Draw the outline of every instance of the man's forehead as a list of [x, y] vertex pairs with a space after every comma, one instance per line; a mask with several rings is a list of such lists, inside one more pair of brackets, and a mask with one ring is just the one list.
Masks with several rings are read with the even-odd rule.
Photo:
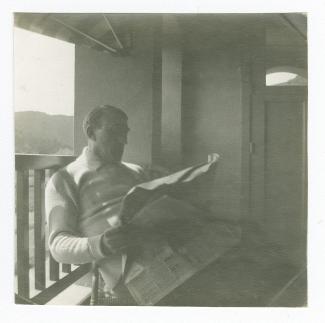
[[101, 119], [102, 123], [103, 124], [108, 125], [123, 124], [127, 124], [128, 119], [124, 114], [114, 111], [108, 111], [103, 114]]

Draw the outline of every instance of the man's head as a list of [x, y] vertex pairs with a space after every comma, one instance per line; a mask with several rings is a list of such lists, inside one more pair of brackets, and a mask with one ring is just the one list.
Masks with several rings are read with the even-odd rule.
[[83, 129], [88, 139], [88, 147], [94, 154], [104, 162], [113, 163], [120, 162], [123, 154], [125, 144], [127, 144], [127, 135], [129, 130], [127, 121], [128, 119], [126, 113], [121, 109], [108, 105], [104, 105], [95, 108], [88, 113], [85, 118], [83, 124]]

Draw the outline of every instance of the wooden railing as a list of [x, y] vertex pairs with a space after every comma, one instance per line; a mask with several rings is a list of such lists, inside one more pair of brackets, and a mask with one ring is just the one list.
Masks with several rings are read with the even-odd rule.
[[45, 186], [48, 179], [57, 169], [73, 161], [75, 157], [69, 156], [29, 155], [16, 154], [15, 158], [16, 178], [16, 286], [16, 303], [45, 304], [90, 270], [88, 265], [86, 265], [72, 268], [70, 264], [60, 264], [54, 260], [47, 248], [47, 237], [45, 213]]

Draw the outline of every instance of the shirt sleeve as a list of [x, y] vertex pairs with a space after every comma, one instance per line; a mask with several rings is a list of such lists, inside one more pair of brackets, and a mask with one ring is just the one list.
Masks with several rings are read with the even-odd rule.
[[55, 173], [49, 181], [46, 187], [45, 194], [45, 205], [49, 231], [49, 248], [52, 255], [57, 262], [72, 264], [81, 264], [99, 260], [105, 257], [101, 249], [100, 243], [101, 239], [101, 235], [90, 237], [81, 237], [78, 231], [78, 210], [75, 202], [73, 198], [72, 189], [69, 185], [59, 173]]

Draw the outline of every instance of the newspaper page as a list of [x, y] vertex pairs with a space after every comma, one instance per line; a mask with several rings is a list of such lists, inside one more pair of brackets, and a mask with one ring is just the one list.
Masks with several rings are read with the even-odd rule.
[[136, 255], [130, 262], [129, 268], [125, 275], [125, 284], [139, 305], [151, 305], [155, 304], [192, 276], [222, 255], [240, 240], [240, 230], [237, 224], [224, 222], [219, 220], [199, 203], [200, 196], [204, 196], [199, 191], [202, 186], [206, 189], [205, 183], [213, 176], [217, 160], [212, 160], [211, 162], [185, 169], [172, 175], [139, 185], [130, 191], [125, 198], [120, 215], [123, 223], [128, 223], [132, 225], [143, 233], [143, 240]]

